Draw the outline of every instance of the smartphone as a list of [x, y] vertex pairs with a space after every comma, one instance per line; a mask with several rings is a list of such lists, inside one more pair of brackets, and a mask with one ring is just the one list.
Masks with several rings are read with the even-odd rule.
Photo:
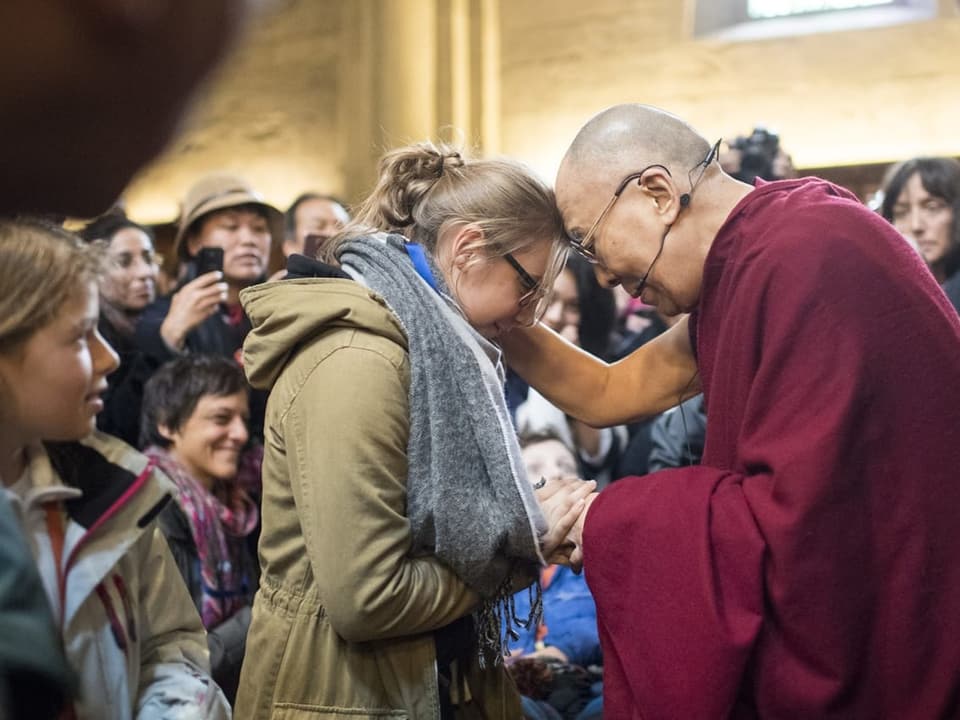
[[223, 271], [224, 250], [219, 247], [202, 247], [198, 252], [194, 259], [194, 263], [196, 267], [196, 277], [214, 271]]
[[320, 235], [311, 233], [305, 236], [304, 241], [303, 255], [311, 259], [316, 259], [316, 257], [319, 246], [323, 239]]

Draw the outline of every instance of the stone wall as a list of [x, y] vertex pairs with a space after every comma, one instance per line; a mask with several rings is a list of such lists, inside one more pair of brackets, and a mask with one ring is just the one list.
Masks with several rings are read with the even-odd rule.
[[641, 101], [665, 107], [688, 119], [709, 137], [733, 137], [760, 123], [778, 130], [799, 167], [877, 163], [921, 153], [960, 154], [960, 19], [954, 0], [941, 0], [938, 20], [886, 28], [737, 43], [692, 38], [693, 0], [277, 0], [273, 14], [258, 21], [247, 39], [205, 91], [184, 135], [133, 183], [127, 198], [131, 215], [146, 222], [166, 222], [176, 217], [178, 199], [196, 176], [213, 169], [234, 169], [249, 177], [270, 200], [282, 207], [308, 187], [358, 200], [372, 182], [376, 158], [384, 147], [460, 128], [471, 146], [517, 156], [551, 179], [567, 144], [583, 121], [599, 109], [618, 102]]
[[919, 154], [960, 154], [960, 24], [956, 2], [941, 0], [938, 19], [886, 28], [734, 43], [693, 39], [693, 0], [524, 0], [520, 2], [502, 2], [501, 60], [502, 150], [525, 159], [551, 178], [564, 148], [583, 121], [604, 107], [621, 102], [642, 102], [660, 106], [684, 117], [711, 139], [748, 133], [756, 123], [776, 129], [798, 167], [845, 165], [888, 161]]

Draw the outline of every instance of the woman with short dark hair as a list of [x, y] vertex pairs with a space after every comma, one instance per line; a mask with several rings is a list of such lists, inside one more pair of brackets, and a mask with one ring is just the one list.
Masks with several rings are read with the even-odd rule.
[[242, 372], [231, 360], [211, 355], [188, 355], [165, 364], [147, 383], [141, 441], [147, 448], [144, 452], [172, 479], [176, 487], [174, 499], [160, 515], [160, 525], [206, 628], [213, 676], [231, 701], [236, 693], [256, 579], [256, 566], [244, 540], [256, 527], [259, 515], [256, 505], [237, 481], [239, 459], [248, 439], [248, 388]]

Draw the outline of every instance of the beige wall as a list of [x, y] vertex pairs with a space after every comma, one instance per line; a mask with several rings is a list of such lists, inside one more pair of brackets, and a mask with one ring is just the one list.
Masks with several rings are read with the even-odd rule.
[[169, 149], [167, 153], [137, 178], [127, 195], [129, 214], [145, 222], [164, 222], [176, 216], [178, 199], [197, 177], [212, 170], [227, 169], [245, 174], [273, 203], [286, 203], [302, 189], [313, 188], [336, 192], [344, 187], [340, 133], [336, 110], [342, 90], [340, 77], [344, 3], [333, 0], [280, 0], [279, 12], [256, 22], [252, 32], [201, 94], [194, 116], [188, 119], [188, 129]]
[[145, 222], [164, 223], [176, 217], [178, 199], [196, 178], [209, 171], [226, 169], [242, 173], [272, 202], [284, 209], [297, 194], [310, 189], [339, 195], [352, 202], [362, 198], [372, 184], [377, 159], [387, 147], [443, 135], [481, 149], [494, 145], [500, 122], [497, 98], [497, 0], [275, 0], [276, 10], [256, 21], [250, 34], [202, 94], [186, 130], [163, 157], [137, 177], [125, 196], [130, 215]]
[[710, 137], [733, 137], [760, 122], [778, 130], [799, 167], [886, 161], [916, 154], [960, 154], [960, 21], [954, 0], [942, 0], [938, 20], [890, 28], [740, 43], [693, 40], [690, 33], [692, 0], [279, 0], [276, 13], [257, 22], [251, 35], [205, 91], [184, 135], [135, 181], [127, 196], [130, 215], [147, 222], [165, 222], [175, 217], [177, 199], [199, 174], [224, 167], [246, 174], [270, 200], [283, 207], [303, 189], [319, 189], [357, 200], [371, 183], [375, 160], [383, 148], [459, 128], [470, 145], [520, 157], [550, 179], [568, 142], [585, 119], [607, 105], [633, 100], [657, 104], [685, 117]]
[[502, 11], [502, 150], [525, 159], [551, 178], [564, 146], [587, 117], [610, 104], [638, 101], [663, 107], [687, 119], [711, 139], [746, 133], [757, 123], [776, 129], [799, 168], [887, 161], [917, 154], [960, 154], [960, 22], [954, 2], [941, 2], [940, 19], [895, 27], [732, 44], [692, 39], [688, 15], [694, 3], [683, 0], [504, 0]]

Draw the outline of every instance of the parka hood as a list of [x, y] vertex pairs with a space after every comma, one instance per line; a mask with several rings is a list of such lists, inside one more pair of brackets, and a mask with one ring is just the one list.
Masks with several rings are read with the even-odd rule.
[[265, 283], [242, 290], [240, 300], [253, 327], [243, 345], [243, 364], [248, 380], [255, 389], [270, 390], [292, 354], [315, 337], [337, 328], [351, 328], [382, 335], [407, 349], [407, 338], [399, 320], [381, 297], [361, 284], [352, 280], [323, 278], [300, 278]]

